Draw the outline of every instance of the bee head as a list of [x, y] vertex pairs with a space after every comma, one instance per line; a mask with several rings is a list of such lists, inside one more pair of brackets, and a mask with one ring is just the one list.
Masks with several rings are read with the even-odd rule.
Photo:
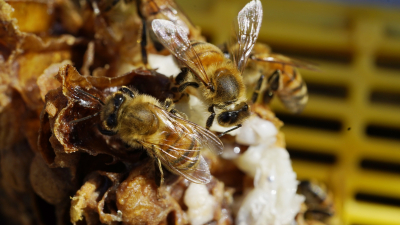
[[242, 121], [250, 116], [250, 109], [247, 103], [243, 102], [243, 103], [236, 105], [235, 110], [223, 111], [218, 115], [217, 120], [220, 125], [225, 127], [238, 125], [238, 124], [242, 123]]
[[106, 100], [105, 105], [101, 113], [100, 117], [102, 122], [101, 125], [100, 130], [103, 134], [110, 135], [114, 134], [117, 132], [118, 120], [118, 114], [120, 110], [121, 107], [128, 97], [133, 99], [134, 95], [133, 91], [126, 87], [122, 87], [116, 92], [112, 95]]

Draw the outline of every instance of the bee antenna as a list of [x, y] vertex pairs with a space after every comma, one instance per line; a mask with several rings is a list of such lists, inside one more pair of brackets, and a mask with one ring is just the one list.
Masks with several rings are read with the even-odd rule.
[[96, 116], [99, 115], [100, 112], [98, 112], [96, 113], [91, 115], [78, 119], [74, 120], [69, 122], [69, 124], [74, 124], [82, 121], [87, 120]]
[[76, 91], [78, 91], [80, 93], [85, 95], [98, 101], [100, 104], [105, 105], [105, 103], [99, 98], [91, 94], [80, 89], [76, 89]]

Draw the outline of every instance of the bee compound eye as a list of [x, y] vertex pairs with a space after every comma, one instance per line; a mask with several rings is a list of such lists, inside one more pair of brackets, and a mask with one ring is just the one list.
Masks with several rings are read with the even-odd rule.
[[236, 121], [238, 114], [237, 112], [226, 112], [222, 113], [219, 117], [218, 120], [223, 123], [231, 123], [235, 121]]
[[123, 102], [124, 100], [124, 96], [121, 94], [116, 94], [114, 97], [114, 105], [115, 107], [119, 107]]
[[116, 116], [115, 114], [111, 114], [111, 116], [110, 114], [106, 121], [108, 127], [115, 127], [117, 125], [117, 121]]

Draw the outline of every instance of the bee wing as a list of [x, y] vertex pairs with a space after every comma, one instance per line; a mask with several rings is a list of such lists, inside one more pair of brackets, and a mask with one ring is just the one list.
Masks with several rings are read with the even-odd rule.
[[215, 134], [208, 130], [192, 122], [175, 115], [167, 111], [156, 106], [154, 106], [155, 112], [156, 110], [158, 116], [168, 128], [172, 132], [176, 132], [180, 133], [183, 132], [192, 139], [196, 140], [200, 144], [198, 145], [208, 149], [218, 155], [222, 153], [223, 148], [223, 144], [219, 138]]
[[[195, 163], [197, 160], [197, 166], [189, 170], [176, 168], [171, 163], [172, 161], [177, 160], [171, 153], [168, 153], [162, 150], [163, 149], [158, 146], [154, 146], [156, 147], [164, 153], [157, 156], [162, 162], [164, 166], [168, 168], [170, 171], [175, 172], [181, 175], [187, 179], [195, 183], [205, 184], [210, 182], [211, 178], [211, 176], [207, 162], [204, 159], [201, 155], [197, 155], [200, 156], [195, 158], [193, 157], [188, 157], [184, 155], [180, 155], [188, 162]], [[182, 150], [174, 150], [177, 151], [187, 151], [189, 150], [185, 150], [181, 149]], [[200, 151], [200, 149], [197, 150]]]
[[171, 21], [175, 24], [179, 25], [189, 33], [189, 30], [188, 25], [194, 27], [193, 23], [191, 21], [187, 16], [179, 7], [175, 2], [170, 0], [165, 0], [167, 1], [164, 1], [162, 6], [158, 6], [160, 11], [164, 18], [165, 18], [170, 21]]
[[200, 155], [199, 154], [199, 158], [196, 159], [199, 161], [195, 169], [189, 171], [181, 170], [178, 169], [169, 165], [169, 169], [178, 173], [183, 176], [187, 179], [195, 183], [205, 184], [210, 182], [211, 180], [211, 176], [208, 165], [204, 158]]
[[258, 37], [259, 32], [261, 25], [263, 13], [261, 1], [257, 0], [253, 0], [246, 5], [239, 13], [237, 17], [237, 27], [235, 24], [235, 31], [238, 47], [232, 55], [235, 63], [239, 71], [242, 73], [246, 65], [247, 60]]
[[251, 59], [257, 61], [266, 62], [279, 63], [285, 65], [290, 65], [297, 68], [305, 69], [313, 71], [320, 71], [320, 70], [317, 65], [310, 62], [308, 62], [291, 58], [288, 57], [280, 54], [270, 53], [260, 53], [262, 54], [257, 54], [251, 55]]
[[[181, 140], [184, 139], [193, 141], [191, 149], [187, 149], [187, 143], [174, 142], [173, 145], [168, 144], [168, 140], [163, 141], [157, 140], [152, 140], [142, 141], [141, 144], [148, 149], [156, 149], [163, 154], [156, 155], [168, 169], [177, 173], [183, 176], [189, 180], [196, 183], [208, 183], [211, 178], [208, 165], [199, 152], [204, 148], [208, 148], [217, 153], [221, 153], [223, 146], [222, 142], [211, 132], [202, 127], [168, 112], [165, 110], [153, 105], [153, 109], [157, 116], [166, 126], [162, 132], [165, 132], [170, 135], [173, 134], [177, 134]], [[178, 168], [172, 165], [178, 161], [176, 160], [184, 162], [188, 165], [192, 164], [196, 164], [196, 167]]]
[[188, 36], [188, 31], [181, 26], [177, 25], [170, 21], [161, 19], [155, 19], [152, 23], [152, 28], [154, 32], [159, 40], [171, 53], [188, 67], [203, 83], [206, 87], [210, 83], [210, 79], [209, 79], [199, 58], [197, 53], [191, 45]]

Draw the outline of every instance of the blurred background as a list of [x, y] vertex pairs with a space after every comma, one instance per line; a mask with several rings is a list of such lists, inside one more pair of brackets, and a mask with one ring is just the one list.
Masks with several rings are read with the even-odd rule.
[[[313, 178], [325, 182], [335, 195], [336, 210], [344, 224], [400, 224], [400, 1], [358, 0], [347, 1], [343, 0], [310, 1], [302, 0], [262, 0], [264, 15], [259, 41], [268, 44], [274, 52], [316, 63], [320, 66], [321, 72], [300, 70], [309, 90], [309, 103], [300, 115], [289, 114], [276, 98], [272, 104], [278, 116], [285, 124], [283, 129], [294, 169], [300, 180]], [[211, 43], [220, 44], [227, 40], [233, 19], [248, 0], [201, 0], [193, 1], [177, 0], [178, 3], [195, 24], [201, 26], [203, 32]]]

